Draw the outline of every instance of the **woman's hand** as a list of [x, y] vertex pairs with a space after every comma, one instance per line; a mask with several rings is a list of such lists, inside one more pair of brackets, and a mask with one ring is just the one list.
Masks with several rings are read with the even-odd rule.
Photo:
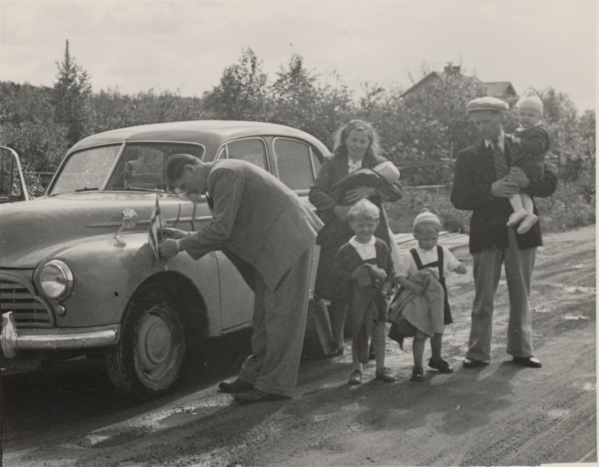
[[375, 187], [358, 187], [348, 191], [346, 195], [346, 199], [349, 203], [353, 204], [359, 200], [364, 198], [368, 198], [373, 196], [377, 193]]
[[190, 234], [187, 232], [179, 229], [166, 227], [161, 229], [162, 238], [169, 239], [181, 239], [186, 237]]
[[333, 211], [339, 220], [343, 223], [347, 222], [347, 214], [350, 208], [349, 206], [343, 206], [337, 205], [333, 207]]

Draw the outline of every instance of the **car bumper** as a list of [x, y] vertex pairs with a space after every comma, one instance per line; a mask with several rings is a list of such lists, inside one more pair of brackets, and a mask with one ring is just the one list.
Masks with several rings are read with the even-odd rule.
[[47, 351], [73, 349], [83, 349], [109, 346], [117, 343], [120, 333], [120, 324], [90, 328], [66, 329], [21, 329], [17, 330], [12, 312], [2, 314], [2, 331], [0, 339], [0, 344], [5, 358], [16, 358], [18, 351], [26, 350], [42, 350]]

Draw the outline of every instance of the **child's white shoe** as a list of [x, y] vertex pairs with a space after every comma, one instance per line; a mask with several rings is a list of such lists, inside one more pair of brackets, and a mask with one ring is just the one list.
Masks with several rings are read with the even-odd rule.
[[539, 218], [535, 215], [533, 214], [529, 214], [522, 222], [518, 228], [517, 231], [518, 234], [523, 234], [527, 232], [537, 223]]
[[517, 224], [528, 216], [528, 214], [526, 210], [522, 209], [523, 210], [516, 211], [511, 214], [506, 225], [510, 227], [517, 225]]

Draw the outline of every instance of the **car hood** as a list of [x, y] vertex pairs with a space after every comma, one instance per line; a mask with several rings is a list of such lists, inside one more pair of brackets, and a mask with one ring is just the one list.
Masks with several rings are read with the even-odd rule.
[[3, 204], [0, 208], [0, 267], [5, 268], [34, 268], [44, 258], [52, 254], [56, 254], [74, 244], [96, 236], [115, 234], [122, 224], [122, 211], [126, 208], [134, 208], [138, 216], [139, 222], [136, 231], [148, 231], [150, 215], [156, 203], [156, 194], [124, 193], [77, 193], [75, 194], [41, 198], [23, 203]]

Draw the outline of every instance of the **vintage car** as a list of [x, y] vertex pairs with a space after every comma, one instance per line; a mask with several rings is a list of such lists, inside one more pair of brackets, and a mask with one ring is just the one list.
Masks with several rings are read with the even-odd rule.
[[234, 332], [252, 326], [253, 294], [234, 267], [219, 250], [195, 261], [188, 254], [180, 254], [166, 262], [157, 257], [149, 242], [150, 219], [157, 203], [167, 225], [191, 231], [199, 230], [212, 219], [204, 197], [196, 203], [165, 191], [165, 166], [170, 156], [185, 152], [205, 161], [227, 158], [243, 159], [259, 166], [275, 175], [307, 202], [307, 193], [328, 150], [321, 142], [307, 133], [281, 125], [253, 122], [213, 121], [191, 121], [148, 125], [109, 131], [85, 138], [69, 150], [42, 197], [23, 203], [1, 205], [0, 271], [2, 324], [2, 367], [6, 369], [37, 368], [65, 358], [99, 353], [105, 358], [110, 378], [119, 390], [132, 398], [145, 400], [160, 396], [171, 389], [181, 371], [187, 349], [208, 338]]
[[0, 204], [29, 200], [29, 195], [25, 184], [25, 180], [17, 152], [8, 147], [0, 146]]

